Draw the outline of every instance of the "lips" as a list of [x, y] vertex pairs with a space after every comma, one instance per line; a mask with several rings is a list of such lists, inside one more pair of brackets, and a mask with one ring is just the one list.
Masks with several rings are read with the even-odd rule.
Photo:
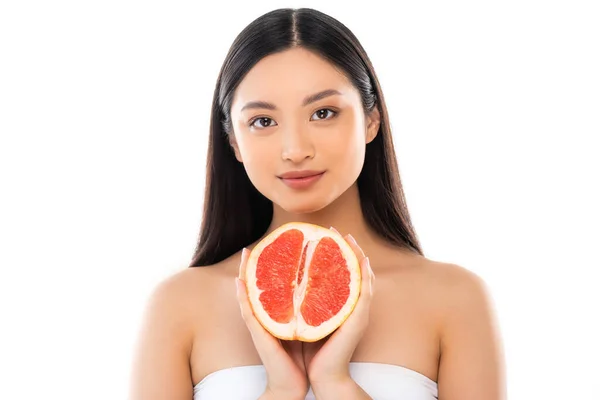
[[297, 190], [302, 190], [310, 188], [314, 184], [322, 177], [325, 171], [314, 171], [293, 171], [287, 172], [279, 176], [280, 180], [286, 185], [291, 188]]
[[279, 175], [280, 178], [285, 179], [299, 179], [311, 177], [319, 175], [320, 175], [325, 172], [323, 171], [306, 170], [302, 171], [290, 171], [285, 173], [281, 175]]

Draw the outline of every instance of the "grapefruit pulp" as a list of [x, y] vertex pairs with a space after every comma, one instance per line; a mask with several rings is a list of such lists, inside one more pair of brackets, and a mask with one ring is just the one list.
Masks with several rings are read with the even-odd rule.
[[249, 301], [255, 316], [264, 328], [277, 338], [288, 340], [298, 340], [308, 342], [318, 341], [331, 333], [341, 325], [352, 312], [360, 294], [361, 276], [359, 262], [353, 250], [341, 235], [334, 231], [320, 226], [304, 223], [293, 222], [281, 226], [269, 234], [254, 247], [248, 258], [245, 277]]

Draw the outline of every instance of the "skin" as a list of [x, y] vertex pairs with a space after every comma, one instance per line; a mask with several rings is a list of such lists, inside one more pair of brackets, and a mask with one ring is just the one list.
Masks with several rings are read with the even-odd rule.
[[[345, 373], [348, 360], [402, 365], [437, 381], [440, 400], [506, 399], [502, 347], [492, 303], [484, 282], [477, 275], [458, 265], [434, 261], [388, 244], [371, 230], [362, 216], [356, 180], [364, 162], [365, 147], [377, 134], [380, 116], [377, 111], [365, 116], [358, 94], [346, 77], [320, 57], [300, 47], [265, 57], [253, 67], [237, 88], [232, 106], [234, 130], [231, 141], [237, 160], [242, 162], [253, 184], [274, 203], [274, 217], [269, 232], [286, 222], [299, 221], [334, 227], [343, 235], [351, 234], [357, 244], [353, 247], [363, 264], [363, 271], [372, 270], [375, 280], [365, 280], [375, 290], [363, 301], [362, 312], [342, 325], [342, 333], [330, 346], [324, 341], [309, 345], [289, 344], [279, 348], [263, 334], [245, 308], [243, 282], [237, 283], [236, 278], [245, 265], [242, 251], [213, 266], [181, 270], [157, 286], [148, 304], [134, 363], [130, 399], [163, 399], [188, 400], [193, 397], [193, 387], [211, 372], [234, 366], [265, 364], [269, 378], [269, 386], [279, 393], [295, 393], [309, 381], [319, 398], [369, 398]], [[285, 186], [277, 176], [289, 170], [326, 170], [321, 179], [307, 190], [296, 190]], [[337, 89], [341, 94], [326, 97], [308, 105], [302, 105], [303, 98], [326, 89]], [[278, 109], [242, 109], [248, 102], [258, 100], [273, 103]], [[291, 374], [277, 378], [274, 371], [285, 367]], [[336, 362], [325, 363], [327, 351]], [[264, 398], [278, 398], [272, 393], [265, 393]], [[336, 115], [323, 109], [338, 111]], [[311, 375], [311, 368], [320, 373]], [[253, 122], [258, 117], [269, 118]]]

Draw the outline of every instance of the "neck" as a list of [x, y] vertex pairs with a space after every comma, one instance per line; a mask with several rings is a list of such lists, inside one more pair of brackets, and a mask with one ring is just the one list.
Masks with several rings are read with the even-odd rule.
[[367, 255], [372, 254], [378, 246], [384, 245], [382, 239], [370, 228], [365, 219], [361, 209], [358, 187], [355, 183], [335, 201], [326, 207], [315, 212], [296, 214], [287, 212], [275, 204], [273, 210], [273, 218], [267, 234], [283, 224], [290, 222], [304, 222], [322, 226], [326, 228], [333, 227], [343, 235], [351, 234]]

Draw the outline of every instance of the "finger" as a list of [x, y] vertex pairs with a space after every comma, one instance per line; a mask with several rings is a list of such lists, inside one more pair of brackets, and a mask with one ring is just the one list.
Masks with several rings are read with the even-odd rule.
[[370, 261], [368, 257], [365, 257], [361, 263], [361, 289], [359, 297], [357, 304], [357, 307], [368, 307], [373, 293], [373, 285], [374, 275], [370, 267]]
[[243, 318], [252, 334], [258, 330], [265, 330], [255, 317], [248, 298], [247, 289], [245, 278], [246, 274], [246, 268], [250, 251], [244, 247], [242, 250], [238, 276], [236, 280], [237, 292], [238, 300]]
[[361, 273], [364, 278], [361, 281], [361, 288], [358, 300], [354, 309], [341, 328], [351, 331], [350, 335], [353, 336], [355, 334], [361, 337], [364, 330], [368, 326], [370, 311], [370, 306], [373, 295], [373, 275], [370, 273], [369, 260], [366, 256], [361, 263]]
[[242, 251], [240, 263], [238, 276], [241, 280], [245, 281], [245, 277], [246, 267], [248, 259], [250, 252], [248, 249], [244, 248], [243, 247]]
[[365, 257], [365, 254], [351, 234], [347, 234], [344, 238], [346, 241], [351, 247], [355, 253], [358, 259], [359, 263], [363, 263], [362, 262]]
[[[366, 257], [364, 252], [357, 243], [350, 233], [344, 237], [355, 253], [358, 259], [361, 270], [361, 293], [367, 293], [372, 294], [372, 285], [374, 277], [374, 274], [370, 266], [370, 260]], [[369, 286], [365, 289], [365, 284]]]
[[329, 229], [335, 232], [341, 236], [342, 236], [340, 232], [336, 229], [334, 227], [330, 227]]
[[367, 279], [370, 296], [371, 297], [373, 296], [374, 290], [375, 280], [375, 276], [373, 271], [370, 265], [370, 260], [367, 256], [364, 261], [365, 267], [365, 273], [367, 274], [369, 278]]
[[264, 330], [258, 321], [255, 317], [251, 306], [249, 302], [246, 285], [244, 281], [240, 278], [236, 278], [237, 292], [237, 296], [242, 316], [251, 333], [253, 334], [260, 331], [261, 329]]
[[[249, 302], [245, 282], [237, 277], [236, 280], [238, 301], [240, 306], [242, 317], [247, 326], [255, 345], [257, 349], [263, 349], [266, 353], [259, 351], [261, 358], [270, 356], [274, 352], [281, 348], [281, 345], [278, 340], [267, 331], [264, 328], [255, 317], [251, 306]], [[263, 363], [269, 363], [268, 359], [263, 359]]]

